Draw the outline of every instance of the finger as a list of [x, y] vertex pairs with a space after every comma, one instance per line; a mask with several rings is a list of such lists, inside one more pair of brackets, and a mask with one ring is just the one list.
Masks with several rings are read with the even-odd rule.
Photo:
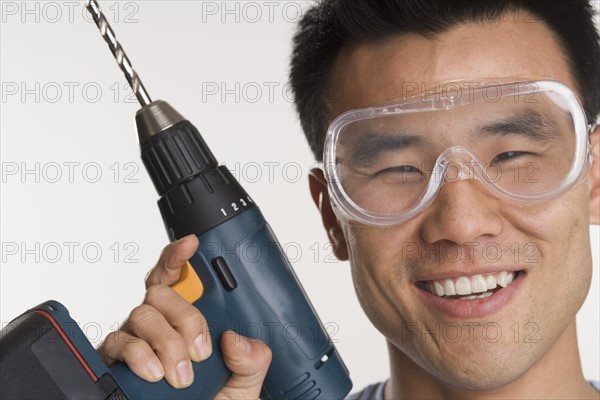
[[181, 388], [189, 386], [193, 380], [193, 372], [191, 363], [186, 344], [182, 336], [174, 329], [160, 312], [150, 305], [142, 304], [134, 309], [130, 315], [128, 320], [122, 330], [148, 343], [158, 357], [163, 367], [165, 378], [170, 385], [176, 388]]
[[262, 342], [256, 339], [249, 339], [231, 331], [228, 331], [223, 334], [221, 341], [221, 347], [225, 363], [232, 373], [232, 375], [221, 390], [214, 398], [218, 400], [235, 399], [257, 399], [259, 398], [262, 385], [272, 358], [271, 350]]
[[158, 382], [164, 375], [164, 370], [160, 361], [148, 343], [123, 331], [109, 333], [97, 352], [108, 367], [117, 361], [125, 362], [131, 370], [137, 375], [149, 382]]
[[162, 284], [170, 286], [179, 280], [181, 269], [185, 264], [193, 255], [197, 249], [199, 243], [198, 238], [194, 235], [188, 235], [166, 246], [163, 251], [156, 266], [148, 274], [146, 280], [146, 288], [156, 284]]
[[144, 303], [151, 306], [164, 316], [166, 320], [183, 338], [187, 346], [189, 357], [194, 361], [201, 361], [209, 357], [212, 351], [212, 346], [210, 334], [205, 318], [199, 310], [184, 299], [170, 287], [165, 285], [153, 285], [147, 291]]

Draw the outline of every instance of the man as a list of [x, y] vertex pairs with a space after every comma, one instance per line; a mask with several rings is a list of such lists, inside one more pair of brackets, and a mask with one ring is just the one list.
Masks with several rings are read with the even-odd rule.
[[[291, 77], [302, 125], [317, 160], [323, 161], [325, 170], [312, 170], [309, 186], [337, 258], [350, 261], [357, 295], [371, 322], [387, 337], [391, 369], [390, 381], [365, 389], [360, 398], [598, 398], [598, 391], [582, 377], [574, 316], [587, 295], [592, 269], [588, 224], [600, 222], [600, 129], [594, 124], [600, 111], [600, 47], [588, 1], [494, 1], [390, 0], [346, 2], [331, 0], [318, 3], [304, 16], [295, 40]], [[178, 280], [181, 267], [199, 246], [196, 237], [187, 237], [169, 245], [146, 280], [147, 294], [144, 304], [134, 310], [123, 330], [109, 336], [99, 351], [107, 363], [123, 359], [139, 376], [152, 381], [164, 378], [175, 387], [186, 387], [193, 379], [190, 360], [199, 362], [210, 354], [210, 341], [205, 340], [202, 315], [168, 287]], [[270, 350], [260, 341], [237, 340], [233, 333], [226, 333], [221, 344], [226, 363], [234, 373], [217, 398], [257, 398], [269, 364]]]

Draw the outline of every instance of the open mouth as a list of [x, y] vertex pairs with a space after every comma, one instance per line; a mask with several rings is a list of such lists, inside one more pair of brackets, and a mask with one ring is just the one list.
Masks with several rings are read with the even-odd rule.
[[472, 300], [486, 298], [491, 296], [501, 289], [509, 286], [514, 280], [518, 278], [522, 271], [502, 271], [497, 273], [484, 275], [479, 274], [471, 276], [463, 276], [453, 279], [446, 279], [423, 281], [417, 282], [417, 286], [422, 289], [439, 297], [462, 300]]

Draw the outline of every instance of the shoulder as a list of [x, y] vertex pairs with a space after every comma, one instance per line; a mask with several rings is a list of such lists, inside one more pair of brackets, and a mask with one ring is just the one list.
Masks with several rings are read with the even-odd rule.
[[589, 382], [596, 390], [600, 392], [600, 382], [598, 381], [589, 381]]
[[383, 400], [384, 386], [387, 381], [383, 381], [385, 382], [381, 382], [374, 384], [370, 385], [357, 392], [351, 394], [347, 396], [345, 400]]

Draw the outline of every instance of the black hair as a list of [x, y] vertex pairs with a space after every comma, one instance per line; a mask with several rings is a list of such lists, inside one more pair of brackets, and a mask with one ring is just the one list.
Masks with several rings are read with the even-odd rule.
[[583, 98], [584, 107], [589, 121], [593, 123], [600, 111], [600, 40], [593, 20], [594, 10], [588, 0], [320, 0], [302, 16], [295, 38], [291, 63], [290, 80], [301, 124], [315, 158], [322, 161], [325, 135], [329, 118], [327, 104], [327, 99], [333, 67], [340, 51], [344, 46], [372, 41], [380, 41], [402, 33], [413, 33], [430, 36], [442, 33], [461, 23], [492, 21], [511, 12], [524, 11], [522, 18], [529, 15], [545, 23], [553, 32], [566, 55], [572, 75]]

